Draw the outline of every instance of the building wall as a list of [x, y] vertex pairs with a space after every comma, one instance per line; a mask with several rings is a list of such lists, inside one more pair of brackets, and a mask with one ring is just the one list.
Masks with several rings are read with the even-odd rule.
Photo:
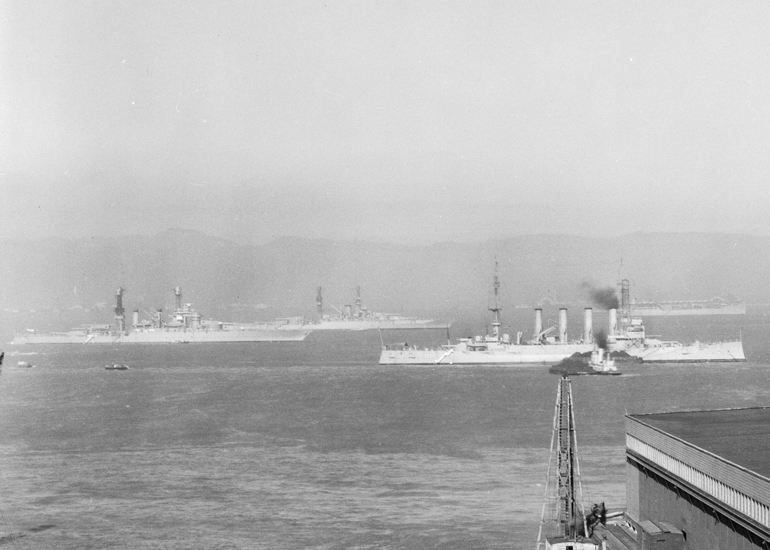
[[[707, 502], [744, 527], [764, 537], [770, 537], [770, 480], [760, 475], [653, 427], [636, 418], [627, 417], [626, 451], [629, 458], [675, 482], [680, 489], [688, 488], [689, 494], [699, 495], [703, 503]], [[638, 510], [640, 505], [633, 504]]]
[[[770, 480], [677, 438], [632, 418], [627, 418], [626, 429], [626, 445], [627, 449], [641, 454], [679, 477], [683, 477], [749, 516], [754, 517], [756, 521], [770, 528]], [[762, 511], [755, 509], [757, 504], [763, 507]]]
[[626, 468], [626, 515], [638, 522], [648, 518], [640, 518], [639, 493], [639, 483], [641, 472], [629, 461], [627, 461]]
[[668, 522], [684, 532], [686, 537], [686, 548], [690, 550], [750, 550], [767, 548], [768, 538], [764, 539], [733, 522], [728, 516], [717, 511], [693, 494], [682, 490], [669, 481], [629, 458], [627, 465], [627, 492], [628, 514], [635, 521], [651, 520]]

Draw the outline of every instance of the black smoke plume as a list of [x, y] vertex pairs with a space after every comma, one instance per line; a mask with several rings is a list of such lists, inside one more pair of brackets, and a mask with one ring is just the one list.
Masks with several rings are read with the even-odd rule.
[[607, 350], [607, 336], [603, 330], [599, 330], [594, 336], [595, 341], [599, 348]]
[[617, 309], [620, 305], [615, 289], [611, 286], [600, 288], [596, 287], [590, 283], [585, 282], [580, 286], [588, 292], [591, 299], [595, 305], [608, 310], [611, 309]]

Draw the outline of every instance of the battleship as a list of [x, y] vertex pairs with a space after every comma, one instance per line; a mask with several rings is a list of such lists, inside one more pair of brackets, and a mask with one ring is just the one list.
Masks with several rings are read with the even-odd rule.
[[741, 340], [706, 343], [698, 341], [688, 344], [683, 344], [677, 341], [667, 341], [654, 337], [647, 337], [642, 319], [634, 314], [630, 297], [630, 283], [625, 279], [620, 282], [621, 292], [621, 318], [618, 322], [616, 309], [609, 309], [609, 333], [607, 339], [608, 348], [612, 351], [624, 351], [631, 356], [641, 359], [645, 363], [675, 363], [742, 362], [746, 360]]
[[515, 366], [546, 365], [557, 363], [576, 353], [580, 354], [593, 351], [594, 347], [592, 332], [592, 308], [586, 308], [584, 334], [581, 340], [570, 342], [567, 336], [567, 308], [559, 308], [558, 334], [554, 334], [558, 327], [554, 326], [543, 329], [541, 308], [535, 308], [535, 326], [533, 337], [527, 341], [523, 341], [521, 331], [512, 339], [510, 335], [501, 333], [500, 308], [498, 301], [500, 283], [496, 268], [493, 280], [494, 304], [489, 310], [494, 313], [491, 335], [462, 338], [455, 344], [449, 344], [436, 348], [419, 348], [407, 345], [384, 346], [378, 363], [384, 365], [458, 365], [475, 364]]
[[500, 334], [499, 307], [495, 307], [496, 313], [491, 335], [462, 338], [455, 344], [447, 344], [437, 348], [422, 348], [406, 345], [384, 345], [378, 363], [384, 365], [495, 365], [516, 366], [549, 365], [557, 363], [576, 353], [590, 353], [594, 348], [593, 340], [585, 339], [570, 342], [567, 338], [567, 310], [563, 308], [559, 310], [559, 336], [550, 335], [557, 329], [555, 325], [542, 331], [542, 309], [536, 308], [535, 332], [531, 340], [522, 341], [522, 333], [518, 331], [514, 341], [510, 334]]
[[642, 319], [630, 314], [629, 280], [621, 281], [621, 315], [619, 321], [617, 307], [608, 309], [609, 324], [607, 335], [601, 338], [607, 342], [598, 343], [593, 332], [593, 307], [584, 308], [584, 328], [582, 338], [571, 342], [567, 337], [567, 308], [559, 308], [559, 325], [542, 330], [542, 308], [535, 308], [535, 329], [531, 340], [522, 341], [522, 333], [518, 332], [513, 340], [509, 334], [501, 334], [500, 308], [497, 304], [499, 278], [494, 274], [495, 306], [488, 309], [495, 314], [491, 335], [462, 338], [455, 344], [449, 343], [439, 347], [427, 348], [405, 345], [383, 345], [378, 363], [384, 365], [490, 365], [511, 366], [552, 365], [560, 362], [575, 354], [585, 354], [593, 352], [598, 344], [613, 354], [620, 352], [625, 356], [643, 363], [694, 363], [745, 362], [742, 341], [680, 343], [676, 341], [667, 341], [646, 335]]
[[716, 297], [710, 300], [682, 301], [664, 301], [660, 302], [648, 301], [633, 301], [630, 305], [630, 310], [633, 315], [642, 317], [661, 316], [719, 315], [746, 315], [746, 303], [738, 300], [727, 300], [720, 297]]
[[345, 305], [340, 308], [330, 306], [335, 310], [334, 314], [325, 313], [322, 292], [322, 288], [318, 286], [316, 299], [317, 313], [316, 319], [306, 319], [302, 317], [291, 317], [278, 320], [277, 323], [282, 323], [287, 327], [316, 331], [328, 331], [401, 330], [426, 329], [449, 329], [451, 322], [432, 319], [425, 319], [394, 314], [376, 312], [368, 310], [362, 301], [360, 286], [356, 286], [356, 303]]
[[88, 325], [65, 332], [39, 333], [33, 330], [15, 334], [12, 344], [86, 344], [215, 343], [303, 341], [311, 331], [304, 327], [293, 327], [278, 323], [233, 323], [202, 319], [201, 315], [188, 303], [182, 303], [181, 287], [174, 288], [176, 302], [175, 308], [165, 321], [162, 309], [158, 309], [150, 320], [139, 320], [139, 311], [134, 309], [132, 326], [126, 327], [123, 299], [124, 288], [118, 287], [116, 293], [115, 324]]
[[[629, 356], [640, 359], [644, 363], [680, 363], [745, 362], [746, 360], [741, 340], [717, 342], [702, 342], [698, 341], [688, 344], [683, 344], [677, 341], [668, 341], [646, 336], [644, 326], [639, 317], [621, 318], [620, 327], [615, 331], [611, 329], [607, 339], [610, 351], [625, 351]], [[614, 311], [610, 310], [610, 326], [613, 326]]]

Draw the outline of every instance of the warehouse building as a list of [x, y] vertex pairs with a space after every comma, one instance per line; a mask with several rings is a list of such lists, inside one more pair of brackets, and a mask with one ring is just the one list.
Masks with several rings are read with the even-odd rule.
[[770, 407], [631, 415], [626, 416], [627, 500], [626, 516], [631, 530], [608, 532], [608, 548], [636, 547], [640, 550], [698, 549], [739, 550], [759, 549], [770, 550]]

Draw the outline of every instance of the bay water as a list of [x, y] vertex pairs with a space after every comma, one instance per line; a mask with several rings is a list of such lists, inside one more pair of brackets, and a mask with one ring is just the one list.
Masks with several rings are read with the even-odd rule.
[[[398, 367], [377, 365], [381, 336], [369, 333], [316, 334], [306, 342], [283, 344], [6, 346], [6, 363], [0, 377], [0, 544], [29, 549], [189, 548], [246, 549], [503, 549], [534, 548], [541, 512], [558, 378], [542, 367]], [[625, 506], [624, 413], [634, 413], [770, 405], [770, 350], [764, 318], [745, 323], [741, 330], [749, 361], [741, 364], [624, 366], [621, 377], [578, 377], [572, 380], [583, 482], [587, 502], [604, 501], [610, 510]], [[128, 363], [128, 371], [104, 370], [111, 363]], [[436, 335], [406, 335], [424, 345]], [[16, 368], [22, 359], [36, 367]]]

